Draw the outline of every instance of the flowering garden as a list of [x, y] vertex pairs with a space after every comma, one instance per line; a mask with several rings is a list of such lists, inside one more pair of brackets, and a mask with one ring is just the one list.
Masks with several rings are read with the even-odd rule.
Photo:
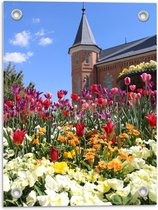
[[[141, 76], [144, 86], [138, 89], [135, 84], [131, 84], [130, 77], [125, 77], [124, 82], [126, 86], [126, 90], [122, 90], [116, 87], [109, 90], [96, 84], [91, 85], [90, 90], [84, 89], [79, 97], [75, 92], [71, 94], [71, 101], [66, 99], [67, 91], [61, 89], [57, 93], [58, 101], [54, 103], [52, 93], [46, 93], [43, 95], [35, 89], [30, 89], [15, 85], [12, 86], [11, 91], [15, 97], [11, 100], [4, 100], [4, 128], [3, 147], [4, 151], [3, 160], [3, 176], [4, 206], [73, 206], [106, 205], [151, 205], [156, 204], [157, 189], [156, 180], [157, 177], [156, 170], [156, 90], [152, 90], [151, 75], [142, 72]], [[12, 192], [16, 189], [20, 190], [20, 196], [14, 197]], [[142, 187], [147, 190], [146, 196], [141, 194]]]

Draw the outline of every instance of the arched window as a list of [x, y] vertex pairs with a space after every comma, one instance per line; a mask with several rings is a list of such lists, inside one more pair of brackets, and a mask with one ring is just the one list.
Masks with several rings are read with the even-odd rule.
[[86, 74], [85, 81], [86, 79], [85, 88], [88, 89], [90, 88], [90, 77], [87, 75]]
[[85, 58], [85, 63], [88, 64], [90, 63], [90, 55], [88, 53]]
[[113, 78], [112, 75], [108, 74], [105, 76], [105, 84], [106, 88], [111, 89], [112, 87], [112, 82]]

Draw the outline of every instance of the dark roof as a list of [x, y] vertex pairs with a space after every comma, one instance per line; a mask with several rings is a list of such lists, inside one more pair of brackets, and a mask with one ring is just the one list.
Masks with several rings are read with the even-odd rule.
[[137, 40], [127, 43], [121, 45], [106, 49], [101, 51], [100, 56], [100, 60], [96, 63], [99, 64], [115, 60], [127, 57], [132, 56], [143, 53], [151, 51], [156, 50], [156, 35], [152, 36], [151, 36], [141, 39]]
[[82, 16], [78, 30], [76, 36], [75, 40], [72, 46], [73, 47], [79, 45], [96, 45], [96, 41], [95, 40], [92, 32], [86, 17], [85, 13], [83, 11]]

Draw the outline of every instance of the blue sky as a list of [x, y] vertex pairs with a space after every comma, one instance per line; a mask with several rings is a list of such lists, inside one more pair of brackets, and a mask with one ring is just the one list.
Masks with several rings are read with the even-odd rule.
[[[23, 70], [24, 74], [24, 82], [26, 86], [31, 81], [35, 83], [37, 90], [45, 92], [51, 92], [53, 95], [53, 100], [57, 100], [56, 92], [61, 89], [68, 90], [70, 96], [71, 92], [71, 59], [68, 50], [71, 46], [75, 38], [81, 17], [82, 2], [63, 2], [4, 2], [4, 61], [6, 66], [8, 61], [13, 61], [16, 67], [17, 71]], [[125, 38], [126, 36], [128, 42], [141, 38], [156, 34], [156, 4], [152, 3], [96, 3], [85, 3], [86, 15], [97, 43], [100, 48], [104, 49], [124, 43]], [[19, 21], [15, 21], [11, 18], [10, 13], [15, 8], [21, 9], [23, 13], [23, 18]], [[142, 10], [148, 10], [150, 17], [147, 22], [139, 22], [137, 15]]]

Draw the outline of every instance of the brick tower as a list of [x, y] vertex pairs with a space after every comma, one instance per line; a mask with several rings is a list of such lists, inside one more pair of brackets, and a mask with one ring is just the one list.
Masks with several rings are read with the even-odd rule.
[[69, 49], [69, 54], [71, 55], [72, 71], [72, 93], [76, 93], [80, 94], [82, 89], [85, 88], [89, 88], [92, 83], [95, 83], [95, 73], [94, 66], [98, 60], [99, 53], [101, 49], [98, 47], [96, 43], [92, 32], [86, 17], [84, 5], [83, 4], [82, 12], [82, 16], [75, 40], [73, 44]]

